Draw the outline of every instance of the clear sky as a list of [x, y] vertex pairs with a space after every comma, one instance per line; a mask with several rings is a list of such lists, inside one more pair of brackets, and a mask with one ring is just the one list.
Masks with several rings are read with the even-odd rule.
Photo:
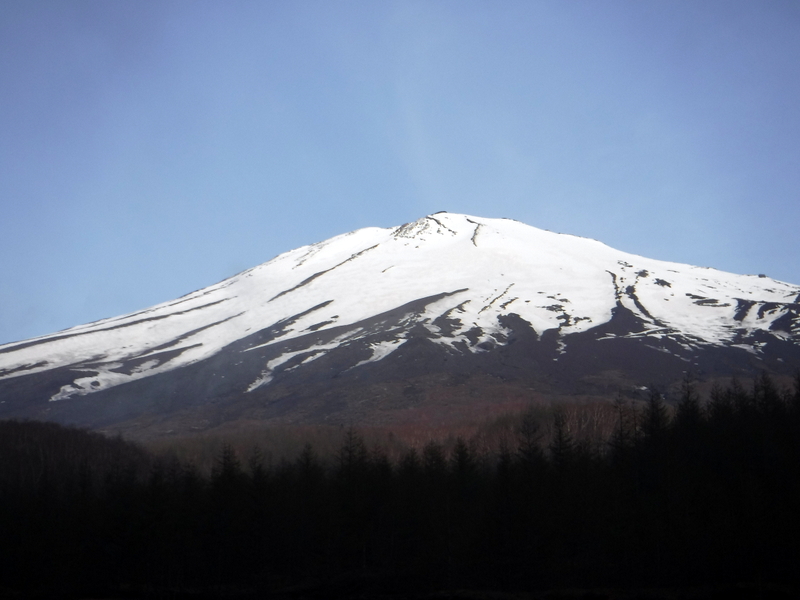
[[0, 344], [143, 308], [203, 288], [290, 249], [362, 227], [398, 225], [439, 210], [514, 219], [542, 228], [594, 238], [616, 248], [644, 256], [800, 282], [800, 4], [794, 0], [703, 0], [401, 1], [3, 0], [0, 6]]

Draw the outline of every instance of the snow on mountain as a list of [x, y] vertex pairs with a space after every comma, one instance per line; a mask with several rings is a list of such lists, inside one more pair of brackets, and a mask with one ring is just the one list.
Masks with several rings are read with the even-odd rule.
[[[616, 312], [626, 310], [637, 318], [637, 330], [606, 334], [601, 340], [617, 336], [674, 341], [687, 350], [711, 346], [739, 347], [751, 353], [760, 354], [766, 338], [800, 343], [798, 312], [800, 287], [759, 275], [742, 275], [650, 259], [615, 250], [595, 240], [549, 232], [510, 220], [481, 218], [458, 214], [438, 213], [398, 227], [362, 229], [281, 254], [270, 261], [207, 288], [145, 310], [84, 325], [34, 339], [0, 346], [0, 381], [66, 368], [73, 375], [48, 399], [59, 402], [201, 362], [235, 343], [245, 344], [236, 350], [244, 355], [284, 344], [280, 353], [269, 358], [242, 388], [245, 393], [269, 386], [277, 369], [302, 367], [347, 344], [366, 340], [372, 353], [349, 366], [353, 369], [388, 358], [424, 327], [427, 338], [453, 352], [480, 353], [506, 344], [510, 332], [502, 317], [514, 314], [526, 321], [537, 334], [557, 333], [562, 353], [572, 335], [609, 323]], [[411, 304], [418, 308], [408, 310], [380, 338], [362, 324], [383, 314]], [[319, 334], [311, 345], [285, 345], [312, 332]], [[260, 341], [254, 333], [269, 331]]]

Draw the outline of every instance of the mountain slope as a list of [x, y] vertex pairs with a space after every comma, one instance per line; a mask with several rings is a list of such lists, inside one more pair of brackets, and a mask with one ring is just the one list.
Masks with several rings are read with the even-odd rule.
[[305, 422], [357, 418], [392, 420], [388, 413], [424, 404], [434, 390], [468, 378], [477, 386], [513, 381], [556, 394], [599, 393], [610, 385], [644, 385], [660, 377], [675, 378], [685, 369], [707, 375], [747, 374], [758, 368], [780, 373], [800, 366], [800, 287], [761, 276], [747, 276], [649, 259], [614, 250], [597, 241], [540, 230], [515, 221], [439, 213], [396, 228], [359, 230], [291, 251], [215, 285], [149, 309], [0, 347], [0, 415], [22, 415], [104, 426], [150, 417], [147, 422], [166, 422], [179, 413], [200, 427], [244, 416]]

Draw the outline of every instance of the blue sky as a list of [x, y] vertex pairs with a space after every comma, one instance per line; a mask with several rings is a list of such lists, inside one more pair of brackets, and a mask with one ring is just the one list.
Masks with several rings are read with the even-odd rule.
[[0, 17], [0, 344], [151, 306], [214, 283], [290, 249], [362, 227], [398, 225], [440, 210], [514, 219], [545, 229], [591, 237], [630, 253], [743, 273], [762, 273], [800, 285], [800, 4], [792, 0], [618, 1], [305, 1], [62, 1], [3, 0]]

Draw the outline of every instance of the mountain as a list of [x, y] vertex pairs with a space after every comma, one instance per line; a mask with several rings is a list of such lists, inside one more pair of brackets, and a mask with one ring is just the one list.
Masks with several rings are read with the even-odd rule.
[[203, 430], [234, 421], [387, 424], [475, 416], [537, 398], [611, 397], [630, 394], [654, 383], [668, 388], [688, 372], [702, 380], [758, 373], [790, 374], [800, 366], [800, 287], [759, 275], [742, 275], [650, 259], [615, 250], [595, 240], [541, 230], [515, 221], [440, 212], [395, 228], [365, 228], [293, 250], [210, 287], [148, 309], [0, 347], [0, 418], [19, 417], [59, 421], [136, 435]]

